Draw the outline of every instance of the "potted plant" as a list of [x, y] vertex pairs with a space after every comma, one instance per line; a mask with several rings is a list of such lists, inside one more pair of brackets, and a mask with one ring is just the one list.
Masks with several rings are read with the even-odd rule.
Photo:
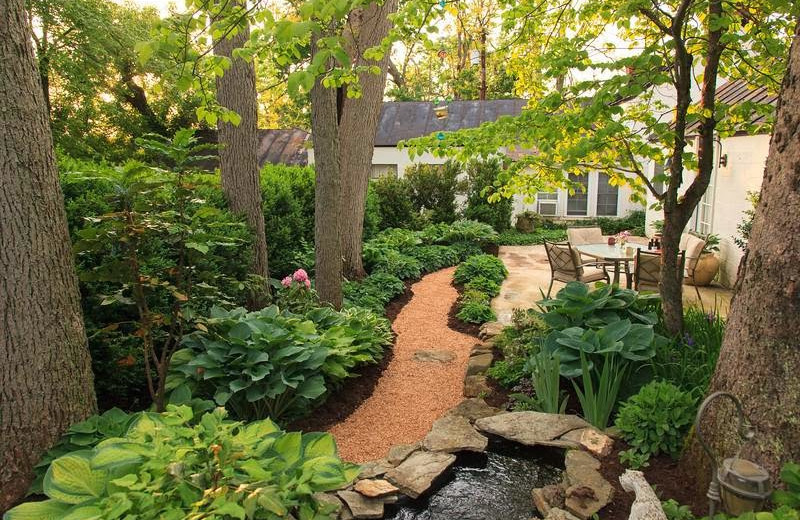
[[537, 224], [540, 223], [541, 218], [539, 214], [529, 210], [527, 210], [516, 216], [515, 228], [520, 232], [525, 233], [532, 233], [535, 229]]
[[720, 237], [716, 234], [709, 234], [706, 238], [706, 243], [696, 264], [693, 283], [698, 286], [708, 286], [715, 277], [718, 271], [720, 265], [720, 261], [715, 253], [719, 251]]

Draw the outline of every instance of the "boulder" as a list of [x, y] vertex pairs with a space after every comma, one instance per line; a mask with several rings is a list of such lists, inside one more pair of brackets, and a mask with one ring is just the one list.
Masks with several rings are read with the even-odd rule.
[[547, 520], [580, 520], [568, 511], [560, 508], [551, 508], [548, 513], [544, 518]]
[[565, 509], [583, 520], [589, 519], [609, 503], [613, 497], [613, 487], [599, 472], [600, 462], [586, 452], [574, 450], [568, 452], [565, 461], [565, 472], [568, 486], [566, 490]]
[[486, 377], [482, 375], [470, 375], [465, 378], [464, 385], [464, 396], [470, 398], [478, 397], [484, 394], [492, 392], [487, 383]]
[[379, 519], [384, 517], [384, 503], [381, 499], [368, 498], [354, 491], [339, 491], [337, 494], [347, 506], [354, 519]]
[[412, 454], [401, 464], [387, 473], [385, 478], [396, 485], [405, 494], [412, 498], [417, 498], [429, 490], [434, 483], [456, 460], [455, 455], [438, 452], [417, 451]]
[[470, 357], [483, 354], [488, 354], [492, 353], [492, 346], [485, 344], [475, 344], [471, 349], [470, 353]]
[[565, 470], [567, 478], [572, 482], [580, 480], [580, 474], [588, 470], [598, 471], [600, 468], [600, 461], [596, 459], [586, 452], [578, 450], [571, 450], [567, 452], [565, 459]]
[[[590, 426], [584, 420], [574, 415], [551, 414], [536, 412], [510, 412], [479, 419], [474, 423], [479, 431], [499, 436], [509, 440], [532, 446], [557, 439], [565, 433], [578, 428], [584, 428]], [[555, 445], [562, 445], [560, 441]]]
[[423, 447], [430, 451], [438, 451], [448, 453], [453, 453], [463, 451], [484, 452], [488, 444], [488, 439], [475, 430], [468, 419], [457, 415], [447, 415], [435, 421], [431, 430], [423, 441]]
[[361, 469], [358, 478], [363, 479], [367, 479], [379, 477], [381, 476], [394, 467], [394, 465], [390, 464], [387, 459], [380, 459], [375, 461], [371, 461], [361, 464]]
[[318, 492], [313, 495], [316, 500], [320, 503], [329, 505], [334, 508], [333, 512], [338, 513], [343, 509], [343, 505], [341, 501], [335, 496], [331, 494], [322, 492]]
[[469, 376], [484, 374], [490, 367], [493, 361], [493, 355], [489, 352], [484, 354], [480, 354], [470, 357], [468, 362], [466, 375]]
[[399, 492], [398, 488], [387, 481], [382, 479], [363, 479], [356, 482], [353, 489], [364, 496], [371, 498], [379, 498]]
[[463, 417], [473, 423], [478, 419], [495, 415], [502, 412], [500, 409], [489, 406], [483, 399], [475, 398], [469, 398], [462, 401], [460, 404], [446, 412], [446, 415], [454, 415]]
[[391, 448], [387, 456], [387, 462], [392, 466], [396, 466], [403, 462], [407, 458], [415, 451], [419, 449], [421, 445], [418, 441], [416, 443], [404, 445], [396, 445]]
[[446, 350], [419, 350], [414, 352], [413, 357], [414, 361], [425, 363], [439, 363], [444, 364], [451, 363], [456, 357], [454, 352]]
[[534, 488], [532, 491], [532, 496], [534, 504], [542, 517], [546, 517], [549, 511], [553, 508], [564, 508], [565, 489], [560, 485], [549, 485], [542, 488]]
[[487, 322], [480, 327], [479, 334], [480, 339], [488, 339], [498, 335], [506, 326], [499, 322]]

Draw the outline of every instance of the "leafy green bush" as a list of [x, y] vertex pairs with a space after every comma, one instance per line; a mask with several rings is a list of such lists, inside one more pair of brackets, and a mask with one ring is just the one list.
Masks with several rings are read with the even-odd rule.
[[508, 273], [506, 268], [501, 260], [493, 255], [482, 254], [472, 256], [466, 259], [456, 270], [454, 276], [455, 283], [465, 284], [479, 276], [495, 282], [499, 284], [504, 280]]
[[386, 176], [371, 182], [370, 185], [375, 194], [377, 201], [380, 229], [393, 228], [415, 228], [419, 220], [419, 215], [414, 206], [411, 196], [411, 188], [407, 180], [397, 178], [393, 176]]
[[420, 163], [415, 164], [407, 168], [404, 175], [410, 189], [410, 197], [415, 211], [427, 215], [430, 221], [434, 223], [444, 222], [451, 223], [456, 220], [456, 195], [461, 192], [461, 184], [458, 180], [460, 169], [457, 163], [451, 161], [443, 165], [435, 165]]
[[506, 388], [512, 388], [527, 375], [526, 364], [526, 359], [522, 357], [513, 357], [508, 359], [498, 360], [494, 362], [487, 372], [488, 376], [495, 380], [502, 386]]
[[697, 408], [697, 398], [670, 383], [661, 381], [654, 381], [641, 388], [638, 394], [634, 395], [621, 406], [615, 423], [621, 432], [624, 439], [630, 446], [630, 450], [647, 458], [664, 453], [675, 459], [679, 456], [683, 446], [683, 441], [693, 422]]
[[464, 212], [465, 218], [489, 224], [496, 230], [501, 232], [509, 229], [513, 207], [511, 198], [503, 198], [496, 202], [489, 202], [488, 198], [494, 191], [498, 182], [498, 178], [502, 170], [502, 164], [498, 159], [494, 158], [485, 161], [475, 160], [468, 163], [466, 170], [468, 179], [467, 184], [467, 203]]
[[335, 440], [328, 434], [283, 433], [270, 419], [246, 424], [226, 420], [224, 409], [219, 409], [196, 418], [190, 407], [171, 407], [165, 414], [141, 413], [122, 436], [105, 439], [92, 449], [75, 451], [55, 459], [50, 465], [44, 479], [43, 488], [48, 500], [21, 504], [6, 513], [4, 520], [59, 518], [135, 518], [143, 520], [178, 519], [198, 517], [271, 519], [276, 518], [328, 518], [332, 512], [331, 506], [320, 503], [313, 497], [314, 493], [338, 489], [350, 483], [358, 474], [359, 468], [339, 460]]
[[499, 234], [496, 242], [500, 245], [538, 245], [542, 244], [546, 241], [551, 242], [562, 242], [567, 240], [566, 229], [537, 229], [533, 232], [529, 233], [523, 233], [516, 230], [505, 231]]
[[391, 274], [401, 279], [418, 279], [422, 273], [422, 266], [416, 258], [403, 254], [396, 250], [392, 249], [386, 249], [380, 254], [372, 264], [371, 268], [373, 273], [386, 273]]
[[[651, 370], [655, 378], [673, 383], [680, 388], [697, 396], [704, 395], [715, 369], [721, 346], [725, 327], [725, 319], [715, 312], [707, 313], [696, 307], [689, 307], [684, 314], [684, 335], [656, 344], [656, 353], [651, 362]], [[664, 330], [663, 325], [659, 324], [659, 329]]]
[[391, 342], [392, 338], [388, 322], [367, 310], [349, 309], [339, 312], [326, 308], [313, 309], [301, 317], [271, 306], [259, 311], [247, 313], [243, 308], [226, 311], [215, 308], [201, 330], [184, 337], [183, 349], [175, 353], [168, 385], [173, 392], [187, 394], [197, 398], [212, 399], [217, 405], [226, 406], [237, 418], [286, 420], [305, 415], [331, 387], [352, 374], [353, 369], [364, 364], [377, 362], [383, 356], [383, 347]]
[[425, 272], [433, 272], [443, 268], [455, 265], [459, 262], [459, 256], [457, 250], [450, 246], [438, 245], [427, 245], [423, 246], [416, 246], [404, 249], [404, 253], [418, 260]]
[[467, 301], [461, 305], [460, 309], [457, 314], [457, 318], [465, 322], [476, 324], [480, 324], [496, 320], [496, 316], [494, 312], [487, 303], [476, 301]]
[[484, 276], [478, 276], [469, 280], [464, 286], [465, 291], [478, 291], [483, 293], [492, 298], [496, 296], [500, 293], [500, 284], [493, 280], [489, 279]]
[[472, 220], [462, 220], [455, 221], [451, 224], [441, 223], [428, 226], [421, 231], [420, 236], [425, 243], [448, 244], [453, 244], [461, 242], [466, 242], [478, 245], [490, 243], [494, 243], [497, 240], [498, 234], [490, 225]]
[[460, 302], [463, 304], [473, 302], [485, 304], [489, 304], [491, 299], [489, 295], [477, 290], [468, 290], [463, 293], [460, 298]]
[[389, 228], [381, 231], [367, 243], [371, 245], [381, 246], [393, 249], [401, 250], [407, 248], [418, 245], [422, 243], [419, 233], [411, 230], [398, 228]]
[[458, 255], [459, 260], [463, 261], [472, 256], [478, 255], [482, 254], [482, 250], [480, 246], [473, 242], [453, 242], [450, 246]]
[[389, 273], [377, 272], [360, 281], [348, 281], [343, 284], [345, 307], [360, 307], [368, 309], [379, 314], [383, 313], [387, 304], [394, 298], [404, 292], [405, 284], [401, 279]]

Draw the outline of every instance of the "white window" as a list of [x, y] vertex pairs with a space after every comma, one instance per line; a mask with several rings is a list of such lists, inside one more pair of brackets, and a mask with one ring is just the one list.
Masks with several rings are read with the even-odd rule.
[[695, 231], [702, 235], [706, 235], [712, 233], [713, 217], [713, 212], [715, 184], [716, 171], [713, 171], [709, 182], [709, 185], [700, 202], [696, 210]]
[[580, 175], [570, 174], [569, 178], [573, 185], [577, 185], [575, 188], [575, 193], [568, 195], [567, 204], [567, 216], [587, 216], [588, 200], [588, 175]]
[[536, 198], [536, 210], [540, 215], [547, 216], [556, 216], [557, 212], [558, 192], [538, 192]]
[[610, 184], [610, 177], [604, 173], [598, 173], [597, 205], [596, 214], [599, 216], [616, 216], [618, 213], [618, 204], [619, 190], [618, 186]]

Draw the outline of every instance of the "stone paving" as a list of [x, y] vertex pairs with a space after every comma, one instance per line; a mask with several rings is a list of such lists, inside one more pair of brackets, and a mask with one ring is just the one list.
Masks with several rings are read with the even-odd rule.
[[[536, 301], [541, 300], [546, 293], [550, 282], [550, 270], [545, 250], [543, 245], [531, 246], [500, 246], [499, 256], [509, 270], [509, 275], [502, 285], [501, 292], [491, 303], [500, 323], [510, 324], [513, 310], [533, 307]], [[726, 315], [730, 306], [731, 291], [720, 287], [700, 287], [703, 306], [708, 310], [717, 309], [722, 315]], [[684, 286], [684, 305], [699, 305], [694, 286]], [[557, 280], [553, 285], [552, 296], [565, 285]]]

